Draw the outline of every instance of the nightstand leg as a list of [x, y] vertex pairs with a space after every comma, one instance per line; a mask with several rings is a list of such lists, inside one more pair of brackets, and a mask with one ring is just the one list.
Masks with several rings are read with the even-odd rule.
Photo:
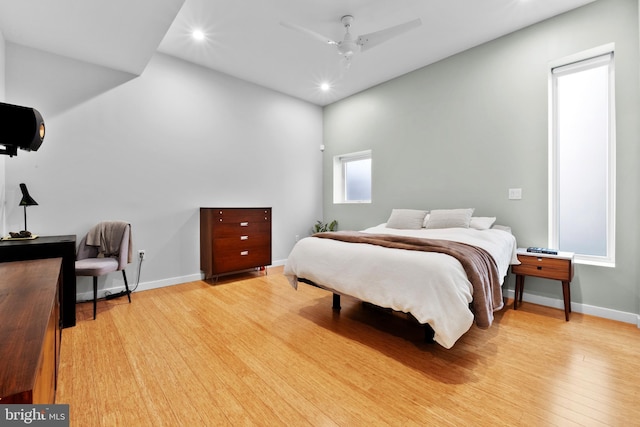
[[519, 293], [519, 301], [520, 305], [522, 303], [524, 287], [525, 275], [521, 276], [520, 286]]
[[563, 294], [565, 313], [565, 317], [566, 321], [569, 321], [569, 314], [571, 311], [570, 287], [570, 282], [566, 281], [562, 281], [563, 290]]
[[516, 275], [516, 280], [514, 296], [514, 302], [513, 306], [515, 311], [517, 308], [518, 302], [522, 302], [522, 296], [524, 284], [524, 276], [520, 275]]

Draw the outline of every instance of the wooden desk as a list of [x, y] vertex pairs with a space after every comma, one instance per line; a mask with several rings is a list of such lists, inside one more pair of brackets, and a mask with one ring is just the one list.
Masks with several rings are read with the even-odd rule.
[[527, 252], [525, 248], [519, 248], [517, 251], [517, 256], [521, 264], [512, 266], [512, 271], [516, 276], [515, 294], [514, 303], [514, 309], [517, 309], [517, 304], [522, 301], [522, 296], [524, 288], [524, 282], [525, 276], [531, 276], [555, 280], [559, 280], [562, 282], [565, 316], [566, 321], [568, 321], [571, 310], [570, 283], [574, 275], [573, 260], [574, 254], [569, 252], [560, 252], [556, 255]]
[[10, 240], [0, 241], [0, 262], [53, 258], [62, 257], [62, 279], [59, 291], [61, 310], [61, 320], [63, 328], [75, 326], [76, 322], [75, 306], [76, 302], [76, 282], [75, 269], [76, 235], [64, 235], [60, 236], [41, 236], [32, 240]]
[[0, 362], [0, 404], [54, 404], [61, 335], [59, 316], [58, 291], [61, 274], [61, 258], [0, 263]]

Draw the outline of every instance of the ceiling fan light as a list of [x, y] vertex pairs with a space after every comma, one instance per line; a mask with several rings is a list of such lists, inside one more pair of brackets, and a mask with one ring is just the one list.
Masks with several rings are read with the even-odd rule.
[[343, 41], [338, 47], [338, 54], [347, 57], [349, 57], [353, 55], [358, 47], [358, 46], [354, 41], [348, 40], [350, 41]]

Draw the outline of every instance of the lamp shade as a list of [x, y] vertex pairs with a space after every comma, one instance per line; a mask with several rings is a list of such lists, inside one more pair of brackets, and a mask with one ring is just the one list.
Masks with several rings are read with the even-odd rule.
[[44, 121], [40, 113], [33, 108], [26, 107], [8, 104], [0, 102], [0, 145], [5, 147], [0, 149], [0, 154], [16, 155], [18, 148], [28, 151], [37, 151], [42, 144], [45, 134], [45, 126]]
[[30, 195], [26, 186], [27, 185], [23, 183], [19, 184], [23, 196], [19, 204], [19, 206], [31, 206], [38, 205], [38, 204]]

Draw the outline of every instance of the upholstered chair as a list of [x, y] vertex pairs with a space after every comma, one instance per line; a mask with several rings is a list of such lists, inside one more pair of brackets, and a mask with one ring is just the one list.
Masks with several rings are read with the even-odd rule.
[[93, 276], [93, 317], [96, 318], [97, 296], [97, 283], [98, 277], [117, 271], [122, 271], [128, 300], [131, 302], [130, 292], [124, 267], [131, 262], [131, 227], [129, 223], [118, 221], [105, 221], [94, 226], [80, 242], [76, 258], [75, 267], [76, 276]]

